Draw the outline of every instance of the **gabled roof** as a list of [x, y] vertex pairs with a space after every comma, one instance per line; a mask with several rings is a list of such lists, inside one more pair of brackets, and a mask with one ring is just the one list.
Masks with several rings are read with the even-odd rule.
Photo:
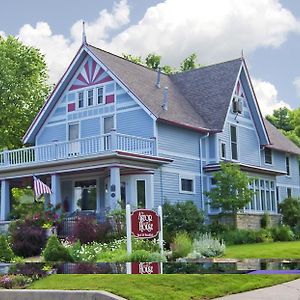
[[266, 145], [267, 148], [269, 148], [294, 154], [300, 155], [300, 148], [298, 147], [290, 140], [279, 131], [276, 127], [271, 124], [268, 120], [264, 119], [264, 122], [267, 129], [271, 144], [270, 145]]
[[[157, 75], [157, 71], [140, 65], [90, 45], [86, 47], [127, 87], [156, 117], [160, 120], [194, 128], [200, 130], [208, 131], [214, 128], [208, 128], [206, 123], [201, 115], [195, 110], [191, 104], [181, 92], [176, 85], [176, 82], [172, 81], [170, 76], [162, 73], [160, 82], [161, 88], [156, 87]], [[163, 100], [164, 87], [168, 87], [168, 110], [166, 111], [162, 108]]]
[[170, 77], [194, 108], [203, 118], [207, 127], [218, 131], [222, 131], [229, 106], [236, 81], [241, 67], [242, 62], [241, 58], [233, 60], [185, 72], [172, 75]]

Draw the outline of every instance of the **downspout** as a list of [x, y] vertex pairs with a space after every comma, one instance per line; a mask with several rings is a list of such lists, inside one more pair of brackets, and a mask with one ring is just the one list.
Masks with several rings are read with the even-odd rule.
[[209, 133], [207, 133], [207, 134], [199, 138], [199, 143], [200, 161], [200, 180], [201, 200], [202, 208], [203, 212], [205, 212], [204, 195], [203, 196], [204, 191], [203, 184], [203, 158], [202, 145], [202, 141], [208, 137], [209, 135]]

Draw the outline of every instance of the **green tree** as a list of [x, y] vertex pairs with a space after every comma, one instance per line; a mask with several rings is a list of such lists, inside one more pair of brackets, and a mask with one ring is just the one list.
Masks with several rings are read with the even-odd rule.
[[147, 67], [154, 69], [156, 69], [160, 66], [161, 60], [161, 56], [155, 54], [155, 53], [152, 53], [148, 54], [148, 55], [145, 60]]
[[250, 179], [245, 173], [241, 172], [238, 166], [234, 164], [230, 163], [221, 163], [221, 170], [214, 174], [213, 178], [216, 182], [216, 186], [205, 194], [210, 198], [210, 204], [212, 208], [221, 208], [223, 213], [232, 213], [235, 218], [238, 211], [246, 206], [251, 200], [255, 192], [249, 189], [249, 185], [253, 179]]
[[300, 224], [300, 199], [292, 198], [286, 198], [284, 201], [279, 204], [279, 210], [282, 215], [282, 219], [284, 224], [288, 225], [294, 228], [295, 226]]
[[122, 54], [123, 58], [125, 58], [127, 60], [131, 61], [138, 64], [144, 65], [144, 63], [142, 61], [142, 57], [140, 56], [136, 56], [129, 54], [122, 53], [124, 54]]
[[19, 41], [14, 37], [10, 36], [5, 39], [0, 37], [0, 113], [1, 117], [0, 122], [0, 134], [1, 138], [0, 145], [0, 149], [6, 148], [17, 148], [22, 145], [21, 140], [26, 131], [44, 102], [49, 92], [49, 86], [47, 82], [48, 77], [47, 70], [43, 55], [36, 49], [32, 47], [26, 46]]
[[194, 69], [200, 66], [199, 65], [197, 62], [197, 57], [196, 53], [193, 53], [185, 59], [183, 61], [180, 66], [180, 71], [186, 71]]
[[284, 107], [273, 111], [273, 114], [271, 115], [266, 116], [267, 120], [270, 122], [286, 136], [292, 141], [299, 147], [300, 147], [300, 108], [293, 110], [289, 110], [288, 108]]

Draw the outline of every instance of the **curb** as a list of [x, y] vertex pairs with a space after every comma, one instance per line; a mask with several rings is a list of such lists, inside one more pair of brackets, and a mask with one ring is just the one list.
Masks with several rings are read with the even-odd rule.
[[3, 300], [126, 300], [126, 299], [108, 292], [104, 291], [94, 291], [72, 290], [27, 290], [17, 289], [15, 290], [0, 290], [0, 299]]

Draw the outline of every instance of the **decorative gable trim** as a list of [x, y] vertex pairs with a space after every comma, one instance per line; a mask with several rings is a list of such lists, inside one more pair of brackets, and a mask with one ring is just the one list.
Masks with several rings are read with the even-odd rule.
[[[23, 143], [29, 143], [33, 141], [35, 132], [37, 130], [38, 126], [43, 124], [53, 108], [58, 100], [65, 90], [74, 90], [114, 80], [119, 85], [128, 93], [130, 97], [138, 103], [142, 108], [153, 120], [157, 119], [155, 115], [140, 101], [118, 77], [102, 63], [98, 57], [94, 55], [92, 51], [88, 48], [86, 44], [83, 44], [78, 51], [63, 75], [55, 87], [39, 112], [23, 137]], [[85, 61], [83, 70], [79, 73], [74, 70], [80, 59], [81, 58], [80, 64]], [[89, 67], [88, 61], [81, 57], [85, 54], [91, 56], [94, 63]], [[112, 103], [116, 98], [109, 96], [104, 100], [108, 103]], [[71, 85], [70, 82], [73, 78], [68, 78], [73, 71], [76, 79]], [[101, 76], [105, 71], [108, 75], [103, 78]], [[67, 107], [68, 111], [72, 111], [74, 107]], [[100, 67], [96, 67], [98, 63]]]

